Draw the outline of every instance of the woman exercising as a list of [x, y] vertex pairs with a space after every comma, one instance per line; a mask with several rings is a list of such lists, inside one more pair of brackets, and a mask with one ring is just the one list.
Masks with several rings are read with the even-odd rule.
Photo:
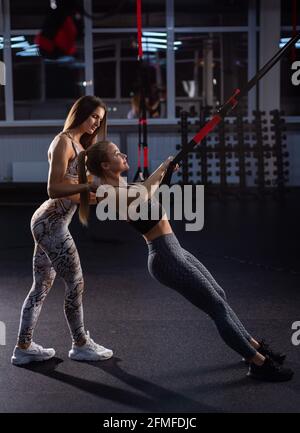
[[22, 309], [17, 344], [14, 350], [11, 360], [13, 364], [22, 365], [34, 361], [41, 361], [49, 359], [56, 354], [53, 348], [45, 348], [33, 342], [33, 334], [43, 303], [53, 284], [56, 274], [63, 278], [65, 285], [64, 311], [73, 342], [69, 355], [71, 359], [83, 361], [94, 361], [107, 359], [114, 355], [112, 351], [97, 344], [90, 338], [89, 333], [85, 331], [83, 317], [82, 296], [84, 287], [84, 283], [80, 261], [76, 246], [68, 228], [80, 200], [80, 193], [85, 192], [89, 203], [96, 204], [95, 194], [91, 192], [91, 186], [88, 182], [78, 183], [78, 154], [95, 142], [98, 134], [104, 139], [106, 135], [106, 108], [102, 100], [94, 96], [84, 96], [76, 101], [72, 107], [66, 119], [63, 131], [54, 138], [48, 150], [49, 169], [48, 186], [48, 194], [50, 198], [37, 209], [32, 217], [31, 228], [35, 244], [33, 259], [33, 284], [25, 300]]
[[[120, 173], [128, 170], [127, 156], [121, 152], [115, 144], [109, 141], [101, 141], [79, 154], [79, 181], [84, 184], [87, 180], [86, 170], [100, 178], [102, 184], [114, 189], [118, 203], [127, 203], [127, 221], [142, 234], [147, 243], [149, 252], [148, 261], [148, 268], [151, 276], [163, 284], [177, 291], [193, 304], [210, 316], [214, 322], [224, 342], [249, 362], [248, 376], [261, 380], [274, 381], [283, 381], [291, 379], [293, 375], [293, 371], [281, 366], [285, 358], [285, 354], [273, 352], [265, 342], [255, 340], [247, 331], [229, 305], [224, 292], [203, 264], [187, 251], [182, 248], [173, 232], [164, 210], [154, 198], [153, 193], [160, 183], [170, 163], [171, 158], [162, 163], [154, 173], [145, 181], [141, 184], [127, 185]], [[129, 206], [136, 197], [136, 190], [143, 196], [148, 209], [155, 208], [161, 219], [135, 220], [129, 218]], [[82, 190], [81, 196], [79, 216], [82, 223], [87, 224], [89, 206], [87, 190]], [[143, 194], [146, 189], [147, 195]], [[132, 188], [132, 193], [128, 193]]]

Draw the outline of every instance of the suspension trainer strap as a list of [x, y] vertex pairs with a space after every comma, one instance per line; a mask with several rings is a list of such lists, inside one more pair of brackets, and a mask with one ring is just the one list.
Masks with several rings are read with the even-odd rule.
[[[142, 32], [142, 0], [137, 0], [136, 3], [137, 27], [138, 45], [138, 66], [139, 88], [139, 110], [138, 133], [138, 166], [137, 171], [134, 177], [134, 181], [141, 180], [149, 176], [148, 167], [148, 157], [147, 134], [147, 118], [146, 113], [145, 86], [145, 74], [143, 60]], [[143, 151], [143, 166], [144, 168], [142, 172], [141, 163], [142, 149]]]
[[258, 82], [262, 78], [266, 75], [269, 70], [277, 63], [289, 48], [293, 46], [300, 38], [300, 33], [298, 33], [273, 56], [257, 73], [247, 84], [243, 89], [236, 89], [231, 97], [218, 109], [216, 113], [201, 129], [186, 146], [184, 146], [171, 163], [162, 181], [162, 184], [170, 185], [174, 166], [180, 163], [185, 155], [191, 151], [194, 147], [200, 143], [202, 139], [208, 135], [224, 118], [227, 115], [235, 108], [241, 98], [245, 96]]

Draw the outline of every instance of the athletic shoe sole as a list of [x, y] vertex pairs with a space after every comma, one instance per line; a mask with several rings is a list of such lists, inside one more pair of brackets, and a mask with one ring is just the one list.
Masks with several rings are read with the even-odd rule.
[[293, 373], [289, 374], [291, 375], [287, 377], [280, 377], [282, 378], [276, 377], [278, 378], [273, 377], [269, 377], [257, 375], [248, 372], [247, 375], [249, 378], [262, 381], [273, 382], [282, 382], [291, 380], [293, 376]]
[[[286, 359], [286, 355], [285, 357], [279, 360], [278, 360], [273, 361], [280, 365], [283, 365]], [[250, 362], [244, 358], [243, 357], [241, 361], [244, 363], [244, 364], [249, 366], [250, 364]], [[263, 356], [265, 356], [264, 354]]]
[[76, 354], [69, 352], [69, 357], [71, 360], [80, 361], [102, 361], [110, 359], [113, 355], [113, 352], [110, 353], [106, 355], [92, 355], [88, 357], [85, 355], [80, 353]]
[[15, 365], [24, 365], [33, 362], [39, 362], [46, 361], [50, 359], [55, 356], [55, 352], [54, 354], [46, 356], [33, 356], [35, 355], [25, 357], [21, 359], [15, 358], [17, 357], [12, 356], [11, 361], [12, 364]]

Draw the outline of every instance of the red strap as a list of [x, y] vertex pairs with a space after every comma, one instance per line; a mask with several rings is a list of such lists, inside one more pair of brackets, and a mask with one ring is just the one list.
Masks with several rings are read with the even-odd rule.
[[138, 41], [138, 59], [142, 59], [143, 55], [142, 42], [142, 13], [141, 0], [137, 0], [136, 7], [137, 5], [137, 23]]
[[238, 102], [235, 97], [240, 93], [240, 89], [235, 89], [234, 93], [229, 99], [227, 102], [231, 104], [233, 108], [237, 105]]
[[141, 166], [141, 146], [139, 143], [138, 150], [138, 168], [142, 167]]
[[199, 132], [199, 133], [194, 136], [193, 139], [194, 142], [198, 143], [210, 133], [215, 127], [217, 125], [221, 122], [222, 118], [218, 115], [215, 115]]
[[144, 168], [148, 168], [148, 147], [144, 147]]

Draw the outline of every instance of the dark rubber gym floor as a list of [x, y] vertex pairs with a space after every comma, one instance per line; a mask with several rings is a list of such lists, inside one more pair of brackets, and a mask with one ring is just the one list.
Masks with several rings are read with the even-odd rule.
[[246, 326], [255, 337], [264, 337], [288, 355], [286, 365], [296, 370], [292, 381], [284, 383], [263, 383], [246, 378], [247, 369], [240, 357], [223, 343], [212, 321], [178, 294], [154, 281], [147, 272], [147, 249], [142, 238], [124, 223], [100, 223], [94, 216], [87, 230], [79, 226], [77, 214], [70, 227], [80, 254], [86, 282], [84, 305], [86, 327], [95, 341], [114, 350], [115, 357], [107, 361], [95, 363], [77, 363], [67, 358], [71, 342], [63, 312], [63, 282], [57, 279], [44, 305], [34, 337], [37, 343], [56, 349], [56, 358], [44, 363], [31, 364], [24, 368], [12, 366], [10, 360], [17, 334], [21, 305], [32, 283], [31, 266], [33, 244], [29, 227], [30, 218], [37, 205], [28, 204], [9, 206], [2, 203], [0, 207], [0, 320], [6, 324], [6, 344], [0, 347], [0, 412], [98, 412], [102, 413], [157, 412], [300, 412], [300, 347], [292, 344], [292, 323], [300, 320], [300, 280], [299, 251], [300, 191], [294, 190], [288, 193], [286, 202], [279, 202], [270, 197], [260, 201], [250, 198], [241, 203], [231, 197], [222, 203], [214, 198], [208, 199], [205, 208], [205, 226], [201, 232], [184, 232], [183, 222], [174, 222], [173, 227], [181, 244], [197, 256], [208, 268], [226, 291], [230, 302]]

